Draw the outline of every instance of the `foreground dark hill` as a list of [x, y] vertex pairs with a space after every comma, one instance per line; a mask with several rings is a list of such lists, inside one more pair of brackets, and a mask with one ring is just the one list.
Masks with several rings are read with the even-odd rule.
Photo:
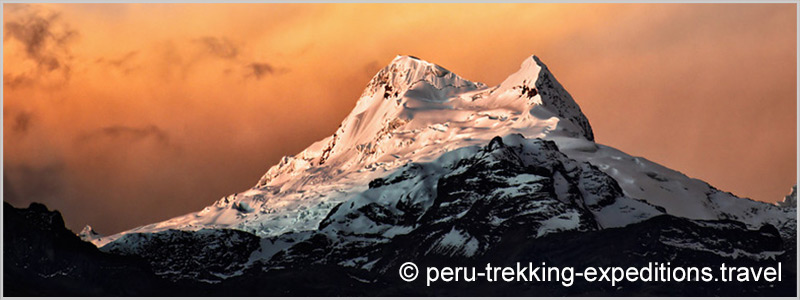
[[60, 213], [56, 211], [49, 211], [43, 204], [33, 203], [26, 209], [14, 208], [5, 201], [3, 218], [4, 238], [3, 258], [4, 290], [6, 296], [89, 296], [112, 295], [147, 295], [166, 286], [167, 281], [157, 277], [144, 259], [125, 257], [100, 252], [93, 244], [82, 241], [72, 232], [64, 227], [64, 222]]

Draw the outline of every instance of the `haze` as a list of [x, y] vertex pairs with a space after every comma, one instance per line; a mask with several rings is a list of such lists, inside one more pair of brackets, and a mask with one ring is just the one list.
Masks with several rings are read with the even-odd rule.
[[494, 86], [516, 70], [527, 55], [538, 54], [577, 101], [592, 124], [597, 142], [655, 161], [740, 196], [771, 203], [782, 199], [796, 181], [796, 4], [501, 4], [486, 5], [422, 4], [35, 4], [4, 4], [3, 71], [3, 147], [4, 200], [21, 207], [35, 201], [62, 212], [69, 228], [77, 232], [88, 223], [104, 235], [199, 210], [223, 196], [251, 188], [265, 171], [285, 155], [292, 155], [333, 132], [352, 108], [371, 77], [397, 54], [410, 54], [438, 64], [468, 79]]

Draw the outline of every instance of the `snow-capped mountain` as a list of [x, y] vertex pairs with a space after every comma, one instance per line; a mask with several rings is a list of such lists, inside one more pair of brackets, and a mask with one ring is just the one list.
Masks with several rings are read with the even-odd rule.
[[[353, 109], [332, 136], [315, 143], [297, 155], [283, 158], [280, 163], [270, 168], [253, 189], [225, 197], [200, 212], [186, 215], [163, 222], [134, 229], [129, 232], [152, 232], [169, 229], [194, 230], [205, 228], [233, 228], [243, 230], [265, 237], [290, 232], [314, 229], [332, 207], [350, 197], [365, 190], [369, 181], [386, 174], [408, 163], [431, 161], [451, 150], [487, 142], [496, 136], [518, 133], [530, 138], [560, 136], [591, 139], [593, 135], [587, 121], [574, 101], [536, 57], [525, 59], [521, 69], [497, 87], [489, 88], [483, 84], [470, 82], [441, 67], [410, 56], [398, 56], [372, 79]], [[121, 236], [114, 236], [93, 240], [101, 246]]]
[[769, 223], [777, 226], [785, 217], [782, 211], [771, 205], [740, 198], [717, 190], [705, 183], [649, 161], [594, 142], [591, 126], [577, 104], [543, 63], [535, 56], [525, 59], [519, 70], [495, 87], [469, 81], [439, 66], [411, 56], [398, 56], [371, 80], [351, 113], [347, 116], [333, 135], [313, 144], [297, 155], [285, 157], [265, 174], [252, 189], [225, 197], [201, 211], [107, 237], [89, 237], [93, 243], [101, 247], [131, 232], [156, 232], [169, 229], [196, 230], [207, 228], [229, 228], [247, 231], [262, 237], [274, 237], [286, 233], [314, 230], [334, 206], [364, 192], [371, 180], [384, 176], [410, 163], [431, 162], [456, 149], [485, 144], [495, 137], [519, 133], [526, 138], [540, 138], [553, 141], [569, 158], [595, 165], [618, 182], [625, 195], [666, 209], [667, 213], [677, 216], [705, 220], [728, 219], [738, 220], [754, 227]]
[[[397, 277], [398, 266], [407, 260], [426, 265], [456, 265], [541, 260], [564, 266], [626, 266], [664, 260], [687, 266], [720, 263], [754, 266], [783, 262], [787, 267], [796, 265], [796, 199], [774, 205], [740, 198], [653, 162], [595, 142], [590, 122], [570, 95], [536, 56], [524, 59], [520, 69], [494, 88], [468, 81], [439, 66], [410, 56], [398, 56], [372, 79], [351, 112], [332, 135], [271, 167], [252, 189], [224, 197], [199, 212], [104, 237], [87, 227], [78, 236], [97, 245], [104, 254], [145, 260], [157, 278], [149, 280], [185, 295], [499, 295], [607, 295], [610, 290], [620, 295], [763, 295], [795, 293], [796, 273], [787, 270], [786, 282], [776, 284], [759, 282], [686, 287], [669, 283], [607, 287], [582, 282], [568, 290], [546, 285], [455, 285], [440, 289], [419, 290], [420, 283], [406, 283]], [[61, 273], [86, 277], [80, 258]], [[49, 265], [31, 265], [20, 259], [19, 272], [55, 268]], [[27, 248], [22, 248], [10, 258], [27, 257]], [[140, 294], [166, 294], [154, 288]], [[55, 251], [45, 242], [43, 254]], [[26, 228], [22, 217], [14, 228]], [[115, 266], [113, 276], [122, 276]]]

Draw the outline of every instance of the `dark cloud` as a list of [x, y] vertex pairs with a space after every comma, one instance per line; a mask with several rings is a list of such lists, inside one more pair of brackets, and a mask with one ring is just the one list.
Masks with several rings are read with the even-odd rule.
[[201, 37], [203, 38], [196, 39], [195, 42], [200, 43], [210, 53], [221, 58], [228, 59], [234, 59], [239, 55], [239, 50], [237, 46], [232, 42], [226, 38], [208, 37]]
[[77, 31], [70, 29], [69, 25], [63, 21], [59, 13], [48, 11], [40, 7], [26, 5], [14, 6], [15, 14], [10, 16], [4, 24], [4, 48], [7, 52], [7, 43], [14, 40], [20, 44], [20, 57], [11, 57], [6, 59], [28, 60], [34, 63], [23, 69], [4, 73], [4, 86], [11, 89], [35, 85], [57, 87], [69, 81], [72, 57], [69, 47], [71, 42], [78, 36]]
[[3, 73], [3, 83], [5, 87], [11, 88], [15, 88], [30, 85], [36, 81], [31, 77], [24, 74], [17, 74]]
[[11, 128], [16, 132], [25, 133], [29, 130], [32, 125], [33, 114], [31, 112], [23, 111], [19, 113], [14, 117], [14, 122]]
[[3, 112], [4, 126], [7, 130], [8, 138], [18, 138], [27, 135], [35, 124], [36, 118], [35, 114], [30, 109], [22, 109], [18, 106], [10, 104], [4, 105]]
[[170, 144], [169, 140], [170, 140], [168, 133], [157, 126], [152, 125], [141, 127], [134, 127], [119, 125], [105, 127], [78, 137], [78, 141], [85, 142], [93, 141], [105, 138], [108, 139], [126, 139], [132, 142], [140, 141], [151, 138], [160, 144], [166, 146]]
[[253, 75], [256, 79], [260, 79], [265, 76], [275, 74], [276, 70], [271, 64], [255, 62], [248, 65], [247, 64], [247, 68], [249, 72], [248, 76]]
[[13, 21], [9, 21], [5, 23], [5, 37], [16, 40], [22, 43], [27, 57], [35, 62], [40, 69], [47, 71], [53, 71], [59, 69], [68, 69], [69, 67], [65, 61], [64, 54], [68, 54], [68, 43], [72, 41], [77, 35], [76, 31], [68, 29], [64, 23], [60, 21], [60, 15], [57, 13], [51, 13], [45, 17], [34, 11], [25, 16]]
[[122, 71], [126, 73], [130, 72], [133, 68], [131, 65], [131, 61], [133, 61], [138, 54], [139, 51], [130, 51], [122, 56], [115, 59], [98, 58], [95, 62], [99, 64], [105, 64], [117, 68], [121, 69]]
[[[154, 50], [160, 62], [157, 66], [159, 74], [167, 81], [176, 80], [186, 81], [191, 76], [198, 74], [198, 69], [207, 68], [216, 59], [221, 58], [225, 60], [224, 68], [241, 64], [239, 58], [239, 50], [233, 43], [228, 40], [223, 38], [207, 37], [191, 40], [173, 39], [164, 40], [157, 43]], [[226, 73], [223, 68], [222, 72]]]

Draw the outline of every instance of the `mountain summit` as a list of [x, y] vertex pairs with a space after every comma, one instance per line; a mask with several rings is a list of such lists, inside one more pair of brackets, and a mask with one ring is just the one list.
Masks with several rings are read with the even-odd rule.
[[[372, 99], [377, 94], [382, 93], [383, 100], [396, 100], [399, 106], [406, 93], [412, 90], [429, 92], [436, 91], [439, 93], [428, 94], [424, 97], [409, 96], [425, 101], [437, 102], [446, 101], [449, 95], [486, 87], [485, 85], [468, 81], [440, 66], [420, 59], [413, 56], [406, 56], [398, 55], [391, 63], [382, 69], [373, 77], [362, 95], [360, 99]], [[354, 111], [360, 111], [358, 103]]]
[[562, 119], [569, 120], [572, 124], [578, 126], [577, 132], [590, 141], [594, 141], [594, 135], [588, 120], [572, 97], [555, 78], [544, 63], [537, 56], [532, 56], [523, 62], [520, 70], [507, 78], [504, 82], [500, 84], [500, 89], [519, 89], [521, 93], [531, 98], [540, 93], [540, 98], [538, 104], [554, 113]]

